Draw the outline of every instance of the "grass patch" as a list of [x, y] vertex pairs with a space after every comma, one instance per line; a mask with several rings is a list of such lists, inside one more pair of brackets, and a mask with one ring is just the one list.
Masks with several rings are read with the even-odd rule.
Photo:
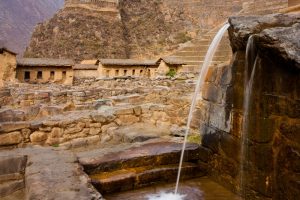
[[59, 147], [59, 144], [53, 144], [52, 147]]

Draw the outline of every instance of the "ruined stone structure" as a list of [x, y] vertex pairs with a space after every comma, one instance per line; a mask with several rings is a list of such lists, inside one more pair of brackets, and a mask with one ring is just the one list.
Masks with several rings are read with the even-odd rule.
[[13, 52], [9, 50], [3, 46], [0, 46], [0, 87], [3, 87], [5, 83], [4, 83], [5, 81], [9, 82], [13, 82], [15, 81], [16, 69], [16, 53]]
[[[92, 83], [81, 83], [71, 87], [62, 85], [54, 88], [50, 85], [26, 84], [19, 84], [19, 88], [13, 88], [4, 93], [4, 91], [0, 93], [2, 99], [9, 99], [9, 101], [1, 101], [3, 108], [0, 109], [0, 146], [6, 146], [28, 144], [32, 144], [53, 145], [57, 144], [72, 147], [110, 141], [129, 141], [141, 136], [139, 131], [135, 134], [129, 131], [122, 132], [122, 129], [132, 125], [141, 124], [146, 124], [146, 127], [154, 127], [148, 130], [150, 137], [158, 137], [162, 135], [167, 135], [174, 131], [174, 135], [179, 127], [183, 126], [186, 116], [182, 114], [188, 111], [189, 97], [183, 98], [184, 93], [190, 93], [193, 89], [190, 83], [168, 80], [158, 81], [127, 79], [121, 79], [117, 81], [113, 80], [99, 80]], [[170, 127], [173, 123], [176, 129]], [[174, 87], [171, 83], [175, 83]]]
[[22, 82], [35, 83], [57, 83], [69, 85], [72, 85], [73, 81], [73, 70], [74, 62], [73, 60], [59, 59], [51, 59], [31, 58], [23, 58], [17, 60], [17, 71], [16, 76], [18, 80]]
[[[187, 72], [172, 78], [164, 76], [169, 72], [182, 72], [182, 64], [187, 64], [186, 72], [195, 71], [200, 64], [211, 40], [217, 31], [219, 24], [228, 14], [235, 13], [243, 7], [245, 15], [251, 14], [247, 10], [252, 9], [253, 13], [261, 14], [261, 8], [265, 7], [268, 13], [277, 12], [293, 2], [280, 0], [262, 1], [239, 0], [233, 1], [162, 1], [142, 1], [123, 0], [118, 3], [122, 19], [117, 19], [108, 5], [93, 7], [109, 1], [79, 1], [66, 1], [67, 13], [61, 12], [55, 19], [58, 25], [46, 24], [39, 26], [42, 36], [33, 42], [42, 42], [52, 48], [50, 42], [59, 43], [60, 50], [65, 54], [57, 57], [68, 57], [65, 48], [68, 37], [61, 39], [59, 34], [68, 34], [84, 24], [86, 32], [77, 32], [71, 42], [76, 54], [88, 59], [89, 52], [80, 50], [82, 41], [87, 37], [91, 52], [95, 51], [91, 37], [104, 39], [112, 32], [108, 29], [102, 32], [97, 29], [98, 25], [113, 27], [119, 35], [127, 38], [126, 42], [117, 37], [108, 41], [132, 46], [130, 53], [137, 55], [145, 49], [134, 50], [140, 40], [151, 44], [144, 36], [150, 30], [141, 30], [145, 26], [137, 26], [144, 23], [151, 27], [151, 34], [158, 38], [165, 36], [159, 27], [168, 24], [163, 21], [152, 23], [144, 19], [151, 19], [160, 12], [165, 14], [163, 19], [170, 22], [177, 13], [182, 13], [185, 22], [191, 22], [184, 31], [196, 38], [173, 55], [154, 60], [114, 59], [85, 60], [75, 66], [73, 60], [57, 59], [20, 59], [17, 63], [17, 76], [21, 83], [9, 84], [0, 89], [0, 198], [19, 199], [78, 199], [89, 200], [118, 199], [140, 199], [130, 194], [108, 194], [114, 192], [121, 192], [176, 179], [183, 137], [186, 129], [186, 122], [196, 81], [194, 75]], [[244, 195], [245, 199], [273, 200], [299, 200], [300, 133], [300, 56], [299, 52], [300, 24], [299, 10], [293, 9], [293, 13], [262, 16], [231, 17], [229, 32], [224, 38], [209, 71], [195, 109], [189, 137], [186, 152], [182, 169], [182, 179], [188, 179], [206, 176], [227, 188], [227, 190], [215, 183], [210, 185], [217, 194], [209, 199], [239, 199], [233, 192]], [[245, 74], [245, 69], [254, 70], [254, 82], [250, 98], [249, 127], [246, 141], [242, 143], [244, 108], [244, 79], [250, 79]], [[204, 180], [194, 179], [184, 187], [187, 199], [198, 200], [207, 196], [197, 190]], [[125, 49], [112, 49], [102, 43], [107, 49], [99, 49], [115, 56], [121, 52], [124, 57], [130, 57]], [[253, 59], [246, 58], [246, 48], [251, 35], [252, 44]], [[203, 30], [207, 27], [211, 31], [195, 32], [193, 26], [203, 20]], [[186, 14], [201, 11], [202, 15], [210, 13], [217, 16], [213, 19]], [[49, 42], [40, 38], [48, 38], [48, 32], [53, 36]], [[83, 12], [86, 18], [82, 19], [75, 15]], [[100, 24], [98, 16], [105, 13], [103, 17]], [[43, 54], [47, 49], [36, 49]], [[245, 155], [240, 155], [243, 144]], [[242, 176], [246, 179], [242, 185], [240, 181]], [[151, 45], [162, 52], [157, 44]], [[125, 32], [120, 31], [120, 27], [125, 27]], [[48, 84], [31, 84], [27, 83], [52, 83]], [[132, 34], [134, 29], [140, 34]], [[155, 78], [158, 74], [165, 77]], [[86, 29], [98, 31], [92, 33]], [[127, 20], [132, 22], [123, 25]]]

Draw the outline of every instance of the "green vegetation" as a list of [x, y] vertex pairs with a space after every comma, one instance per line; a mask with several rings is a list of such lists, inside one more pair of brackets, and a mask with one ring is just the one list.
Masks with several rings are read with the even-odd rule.
[[52, 147], [59, 147], [59, 144], [53, 144]]
[[177, 34], [174, 39], [177, 41], [179, 42], [177, 43], [184, 43], [190, 41], [192, 38], [185, 32], [181, 32]]
[[188, 142], [192, 143], [201, 144], [201, 139], [202, 139], [200, 134], [192, 134], [194, 135], [189, 135], [187, 141], [188, 139]]
[[175, 77], [176, 73], [175, 69], [170, 69], [170, 71], [165, 75], [170, 77], [172, 78]]

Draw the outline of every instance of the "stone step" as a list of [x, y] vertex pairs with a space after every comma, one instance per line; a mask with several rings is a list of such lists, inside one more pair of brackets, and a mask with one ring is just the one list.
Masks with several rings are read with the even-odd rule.
[[20, 179], [22, 180], [15, 180], [9, 181], [3, 182], [5, 183], [0, 182], [0, 200], [2, 196], [3, 197], [4, 197], [9, 195], [15, 192], [24, 188], [25, 188], [25, 185], [24, 180]]
[[[126, 168], [132, 168], [144, 166], [155, 166], [162, 165], [175, 164], [179, 163], [181, 152], [182, 144], [178, 143], [168, 142], [160, 142], [156, 143], [148, 143], [138, 147], [134, 147], [120, 152], [116, 152], [105, 154], [95, 152], [89, 155], [79, 156], [79, 161], [84, 168], [85, 171], [89, 174], [94, 174], [102, 172], [113, 171]], [[192, 162], [198, 160], [200, 156], [199, 153], [200, 146], [196, 144], [188, 143], [185, 151], [185, 155], [184, 162]]]
[[[171, 58], [172, 58], [184, 61], [204, 61], [205, 57], [206, 56], [171, 56]], [[215, 55], [214, 58], [215, 61], [221, 61], [229, 59], [225, 56], [221, 56]]]
[[197, 45], [209, 45], [211, 43], [211, 39], [202, 39], [198, 40], [194, 40], [193, 39], [192, 44]]
[[[204, 61], [185, 61], [186, 65], [197, 65], [195, 66], [203, 65]], [[212, 60], [211, 65], [215, 65], [223, 63], [225, 61], [213, 61]]]
[[[209, 35], [205, 36], [208, 38], [195, 39], [191, 41], [192, 44], [197, 45], [202, 45], [211, 44], [213, 39], [214, 39], [215, 35], [207, 36]], [[221, 41], [224, 42], [222, 41], [228, 40], [228, 38], [224, 36]]]
[[[190, 46], [182, 48], [181, 51], [207, 51], [209, 47], [209, 45], [204, 45], [202, 46]], [[231, 49], [229, 45], [222, 45], [222, 44], [217, 48], [224, 50], [229, 50]]]
[[[201, 66], [199, 65], [184, 65], [182, 71], [183, 72], [199, 72], [200, 70], [201, 67], [202, 69], [202, 64]], [[208, 67], [212, 67], [215, 65], [211, 65]], [[224, 63], [223, 61], [222, 63]]]
[[[177, 177], [178, 169], [178, 164], [174, 164], [172, 165], [151, 166], [132, 168], [128, 168], [111, 172], [104, 172], [90, 176], [92, 180], [92, 183], [97, 190], [102, 194], [131, 190], [152, 185], [160, 183], [164, 183], [175, 182]], [[181, 179], [189, 179], [204, 176], [205, 172], [199, 165], [192, 163], [183, 163], [182, 168], [181, 175]]]
[[[206, 56], [207, 52], [208, 51], [180, 51], [172, 55], [173, 56], [183, 57], [188, 56], [196, 56], [201, 57], [199, 56], [203, 57]], [[214, 55], [217, 56], [227, 56], [227, 58], [229, 53], [230, 55], [231, 51], [230, 49], [230, 51], [226, 50], [217, 50], [216, 54]]]

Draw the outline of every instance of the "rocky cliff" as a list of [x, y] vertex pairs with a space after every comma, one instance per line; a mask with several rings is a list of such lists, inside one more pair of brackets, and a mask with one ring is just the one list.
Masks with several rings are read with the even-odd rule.
[[63, 6], [63, 0], [41, 0], [37, 1], [33, 0], [4, 0], [0, 2], [0, 40], [4, 41], [6, 46], [20, 54], [22, 54], [28, 44], [33, 30], [35, 25], [39, 22], [41, 22], [53, 16], [55, 12]]
[[208, 2], [204, 0], [196, 1], [186, 0], [182, 1], [177, 0], [173, 1], [167, 0], [124, 0], [116, 1], [115, 7], [113, 1], [93, 1], [93, 3], [84, 3], [74, 0], [66, 1], [65, 8], [56, 14], [52, 19], [37, 26], [33, 34], [31, 42], [26, 52], [26, 56], [35, 57], [64, 57], [73, 58], [77, 60], [88, 59], [99, 57], [118, 58], [148, 58], [155, 57], [167, 54], [178, 48], [180, 43], [184, 43], [204, 32], [225, 21], [230, 14], [238, 12], [242, 7], [241, 0], [230, 0], [225, 2], [213, 1]]

